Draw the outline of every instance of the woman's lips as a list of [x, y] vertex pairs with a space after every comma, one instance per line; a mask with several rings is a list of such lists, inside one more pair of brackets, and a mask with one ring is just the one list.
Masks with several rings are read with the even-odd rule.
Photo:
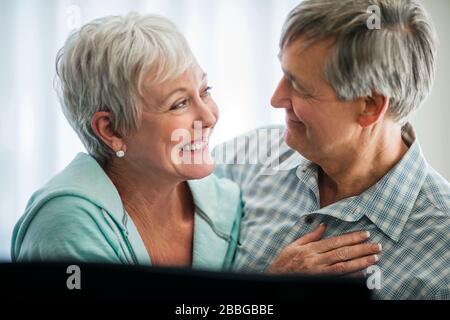
[[196, 152], [204, 150], [208, 148], [209, 144], [209, 140], [212, 132], [212, 128], [207, 128], [202, 131], [199, 131], [193, 133], [194, 137], [199, 136], [196, 140], [192, 140], [188, 142], [186, 142], [181, 145], [179, 145], [181, 153], [182, 152]]
[[181, 151], [186, 152], [194, 152], [201, 151], [207, 148], [209, 143], [209, 139], [207, 138], [205, 138], [205, 139], [197, 141], [192, 142], [184, 145], [183, 147], [182, 145]]

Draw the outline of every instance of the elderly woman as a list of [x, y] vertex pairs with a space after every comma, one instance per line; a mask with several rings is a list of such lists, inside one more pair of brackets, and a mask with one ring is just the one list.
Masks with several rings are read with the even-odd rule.
[[241, 213], [239, 190], [233, 183], [210, 176], [213, 166], [208, 147], [208, 140], [218, 118], [218, 109], [211, 96], [206, 75], [195, 60], [184, 38], [170, 21], [160, 17], [131, 14], [124, 17], [105, 17], [88, 24], [72, 35], [58, 55], [57, 70], [61, 86], [64, 114], [84, 144], [89, 154], [80, 153], [66, 168], [32, 196], [24, 215], [15, 227], [12, 248], [12, 261], [66, 260], [201, 267], [220, 269], [230, 264], [236, 241]]
[[[12, 245], [12, 261], [71, 261], [174, 266], [226, 270], [231, 266], [236, 249], [242, 212], [239, 188], [233, 182], [210, 175], [214, 167], [207, 144], [218, 118], [218, 108], [211, 97], [206, 75], [195, 60], [187, 43], [172, 23], [162, 17], [131, 14], [124, 17], [108, 17], [93, 21], [71, 36], [58, 55], [57, 72], [60, 81], [64, 114], [84, 144], [89, 154], [80, 153], [66, 168], [32, 196], [24, 214], [14, 229]], [[298, 257], [316, 257], [314, 250], [326, 253], [343, 245], [357, 258], [369, 254], [368, 250], [355, 245], [367, 239], [366, 233], [347, 235], [341, 241], [334, 239], [320, 240], [325, 226], [321, 226], [298, 240], [273, 264], [274, 270], [319, 272], [323, 266], [309, 263], [304, 268]], [[313, 241], [318, 243], [314, 246], [301, 246]]]

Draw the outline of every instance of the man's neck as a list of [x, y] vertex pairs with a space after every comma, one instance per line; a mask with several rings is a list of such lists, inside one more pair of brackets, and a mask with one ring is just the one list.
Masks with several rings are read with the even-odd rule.
[[366, 138], [365, 141], [360, 142], [353, 152], [348, 152], [340, 158], [329, 159], [331, 161], [319, 164], [319, 176], [320, 206], [325, 207], [333, 203], [346, 198], [360, 194], [375, 184], [389, 171], [399, 162], [408, 150], [407, 146], [403, 140], [401, 134], [401, 129], [395, 125], [386, 130], [375, 131], [370, 139]]

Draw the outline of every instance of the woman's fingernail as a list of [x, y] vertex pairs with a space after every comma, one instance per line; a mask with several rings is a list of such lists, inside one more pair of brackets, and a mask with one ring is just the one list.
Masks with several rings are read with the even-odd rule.
[[364, 233], [364, 236], [367, 240], [370, 236], [370, 233], [371, 232], [367, 231]]
[[374, 255], [374, 259], [375, 263], [379, 261], [379, 256], [378, 255]]
[[378, 245], [379, 249], [379, 251], [382, 251], [382, 245], [380, 242]]
[[326, 224], [324, 223], [320, 223], [319, 226], [326, 226]]

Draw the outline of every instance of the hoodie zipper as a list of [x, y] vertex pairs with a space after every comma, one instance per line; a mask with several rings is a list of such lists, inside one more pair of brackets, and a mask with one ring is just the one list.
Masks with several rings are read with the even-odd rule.
[[231, 238], [230, 240], [231, 237], [225, 233], [217, 229], [209, 216], [200, 208], [196, 206], [196, 210], [198, 214], [210, 227], [217, 236], [228, 242], [230, 242]]

